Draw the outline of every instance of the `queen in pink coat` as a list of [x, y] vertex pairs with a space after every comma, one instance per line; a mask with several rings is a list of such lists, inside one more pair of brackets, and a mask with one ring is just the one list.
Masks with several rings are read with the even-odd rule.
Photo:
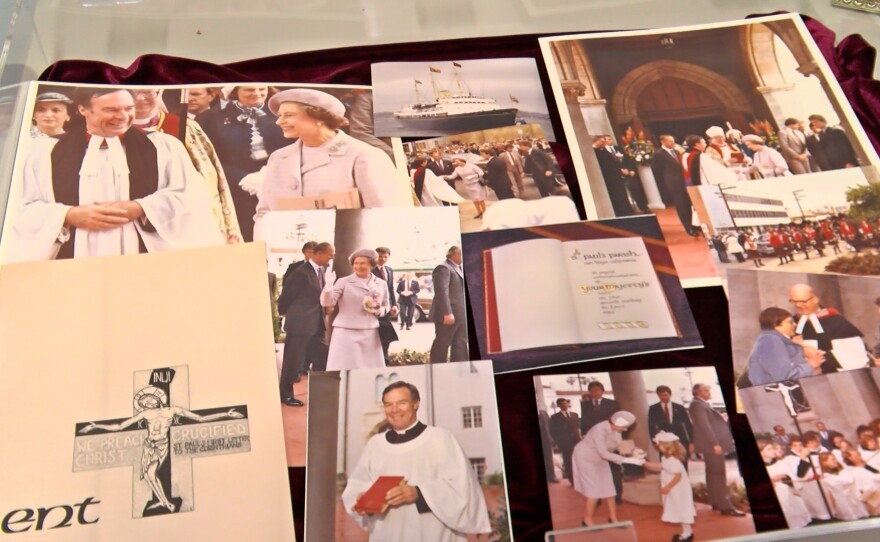
[[326, 370], [340, 370], [385, 367], [385, 362], [378, 330], [379, 326], [378, 318], [390, 312], [387, 284], [381, 279], [372, 274], [372, 269], [376, 266], [378, 255], [373, 249], [359, 249], [348, 258], [355, 272], [334, 282], [335, 274], [328, 270], [321, 296], [321, 305], [326, 308], [337, 307], [339, 312], [333, 322]]

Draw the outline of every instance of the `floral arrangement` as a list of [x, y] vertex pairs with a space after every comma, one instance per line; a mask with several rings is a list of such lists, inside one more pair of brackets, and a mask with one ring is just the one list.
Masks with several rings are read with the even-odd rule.
[[380, 293], [371, 289], [369, 294], [365, 296], [362, 302], [362, 308], [369, 313], [381, 317], [383, 308], [381, 302]]
[[636, 135], [630, 125], [626, 130], [625, 134], [621, 138], [621, 143], [626, 155], [633, 159], [637, 165], [649, 165], [655, 151], [655, 148], [652, 142], [646, 138], [644, 132], [640, 130]]
[[775, 131], [767, 120], [756, 120], [749, 123], [749, 124], [754, 133], [762, 138], [767, 146], [771, 147], [778, 150], [780, 147], [779, 139]]

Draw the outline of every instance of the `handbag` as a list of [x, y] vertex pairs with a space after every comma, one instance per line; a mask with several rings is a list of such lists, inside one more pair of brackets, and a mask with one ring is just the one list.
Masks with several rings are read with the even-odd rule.
[[378, 328], [380, 340], [383, 343], [389, 343], [400, 340], [394, 327], [394, 323], [388, 318], [381, 318], [379, 321], [379, 328]]

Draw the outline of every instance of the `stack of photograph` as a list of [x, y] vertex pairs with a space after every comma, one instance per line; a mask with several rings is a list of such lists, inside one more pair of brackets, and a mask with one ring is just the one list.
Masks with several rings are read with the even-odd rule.
[[880, 516], [880, 159], [808, 28], [799, 15], [776, 15], [725, 24], [546, 37], [507, 37], [512, 48], [494, 59], [466, 41], [393, 59], [386, 49], [365, 49], [361, 77], [284, 77], [191, 84], [106, 84], [45, 80], [24, 85], [18, 121], [6, 136], [17, 143], [0, 239], [0, 392], [28, 414], [0, 417], [0, 430], [16, 437], [0, 460], [0, 506], [1, 530], [47, 540], [61, 527], [71, 540], [113, 540], [198, 533], [197, 538], [360, 542], [544, 540], [548, 542], [746, 539]]

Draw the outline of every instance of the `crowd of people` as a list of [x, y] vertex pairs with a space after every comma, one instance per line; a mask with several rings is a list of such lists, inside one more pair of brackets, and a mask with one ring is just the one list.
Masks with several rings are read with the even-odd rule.
[[541, 198], [553, 195], [568, 195], [568, 189], [551, 149], [544, 139], [537, 138], [512, 141], [486, 142], [481, 145], [474, 142], [468, 144], [456, 142], [431, 148], [424, 152], [412, 152], [409, 158], [412, 186], [418, 200], [424, 205], [441, 205], [461, 202], [455, 187], [457, 181], [461, 181], [464, 198], [473, 202], [477, 215], [473, 218], [482, 218], [486, 208], [486, 201], [493, 197], [499, 201], [510, 199], [532, 199], [527, 193], [525, 178], [530, 178], [536, 187]]
[[775, 426], [769, 438], [758, 438], [758, 447], [767, 469], [784, 515], [790, 528], [801, 528], [811, 523], [832, 520], [852, 520], [880, 515], [880, 446], [878, 442], [880, 431], [880, 417], [857, 427], [850, 435], [826, 427], [822, 421], [816, 422], [814, 430], [805, 431], [798, 435], [788, 434], [782, 425]]
[[[400, 330], [411, 329], [420, 282], [409, 272], [396, 281], [393, 269], [387, 263], [392, 253], [388, 247], [364, 248], [355, 251], [347, 258], [354, 273], [337, 279], [332, 263], [336, 248], [329, 242], [307, 242], [302, 246], [303, 259], [290, 265], [282, 278], [282, 287], [277, 303], [278, 313], [284, 316], [285, 341], [280, 382], [281, 401], [288, 406], [304, 406], [294, 395], [293, 385], [311, 370], [316, 371], [385, 367], [389, 362], [389, 346], [399, 339], [394, 323], [400, 317]], [[445, 260], [434, 268], [432, 275], [433, 298], [430, 316], [435, 328], [435, 335], [430, 348], [429, 363], [469, 360], [461, 250], [457, 245], [448, 249]]]
[[[686, 187], [707, 184], [721, 185], [749, 180], [773, 178], [859, 166], [858, 159], [846, 133], [840, 127], [830, 127], [822, 115], [815, 114], [808, 117], [808, 129], [800, 119], [789, 118], [784, 121], [785, 126], [775, 137], [746, 134], [734, 128], [724, 129], [718, 126], [709, 126], [703, 135], [693, 134], [685, 136], [679, 143], [671, 134], [660, 134], [650, 158], [652, 172], [665, 199], [674, 205], [684, 230], [691, 236], [699, 236], [700, 232], [693, 218], [693, 206]], [[612, 136], [605, 134], [594, 137], [593, 146], [615, 216], [626, 216], [648, 212], [647, 199], [638, 174], [635, 157], [615, 144]]]
[[[655, 388], [659, 401], [648, 408], [648, 428], [635, 427], [636, 416], [622, 409], [615, 399], [605, 397], [604, 384], [594, 380], [589, 385], [580, 403], [581, 416], [571, 410], [571, 402], [565, 398], [557, 399], [558, 412], [549, 417], [550, 435], [563, 460], [564, 475], [576, 491], [586, 497], [582, 526], [596, 525], [594, 515], [599, 504], [605, 505], [610, 523], [618, 522], [617, 506], [623, 499], [623, 464], [661, 471], [662, 521], [681, 525], [682, 531], [673, 541], [692, 541], [692, 526], [695, 516], [692, 490], [687, 468], [690, 457], [698, 457], [705, 463], [707, 491], [712, 508], [727, 516], [744, 516], [731, 502], [726, 477], [725, 458], [734, 451], [733, 439], [726, 419], [711, 406], [711, 386], [699, 383], [693, 387], [693, 399], [688, 407], [671, 401], [672, 390], [664, 384]], [[620, 451], [623, 434], [631, 431], [646, 431], [662, 458], [660, 463], [646, 463], [644, 454], [634, 453], [624, 454]]]
[[[859, 252], [866, 249], [880, 249], [875, 231], [875, 226], [865, 219], [855, 221], [843, 213], [818, 220], [808, 220], [773, 226], [740, 227], [718, 232], [709, 239], [721, 263], [731, 263], [732, 259], [740, 263], [751, 261], [756, 268], [765, 266], [764, 258], [776, 258], [779, 266], [795, 262], [798, 255], [802, 255], [804, 260], [808, 260], [812, 257], [825, 257], [828, 250], [832, 256], [840, 254], [845, 250]], [[879, 219], [876, 227], [880, 227]]]
[[811, 286], [799, 283], [789, 287], [789, 298], [795, 310], [794, 314], [783, 308], [771, 307], [762, 310], [759, 316], [760, 333], [756, 338], [745, 369], [737, 383], [739, 387], [766, 385], [822, 374], [834, 373], [842, 369], [876, 365], [877, 361], [865, 344], [862, 331], [837, 310], [823, 305], [819, 296]]

